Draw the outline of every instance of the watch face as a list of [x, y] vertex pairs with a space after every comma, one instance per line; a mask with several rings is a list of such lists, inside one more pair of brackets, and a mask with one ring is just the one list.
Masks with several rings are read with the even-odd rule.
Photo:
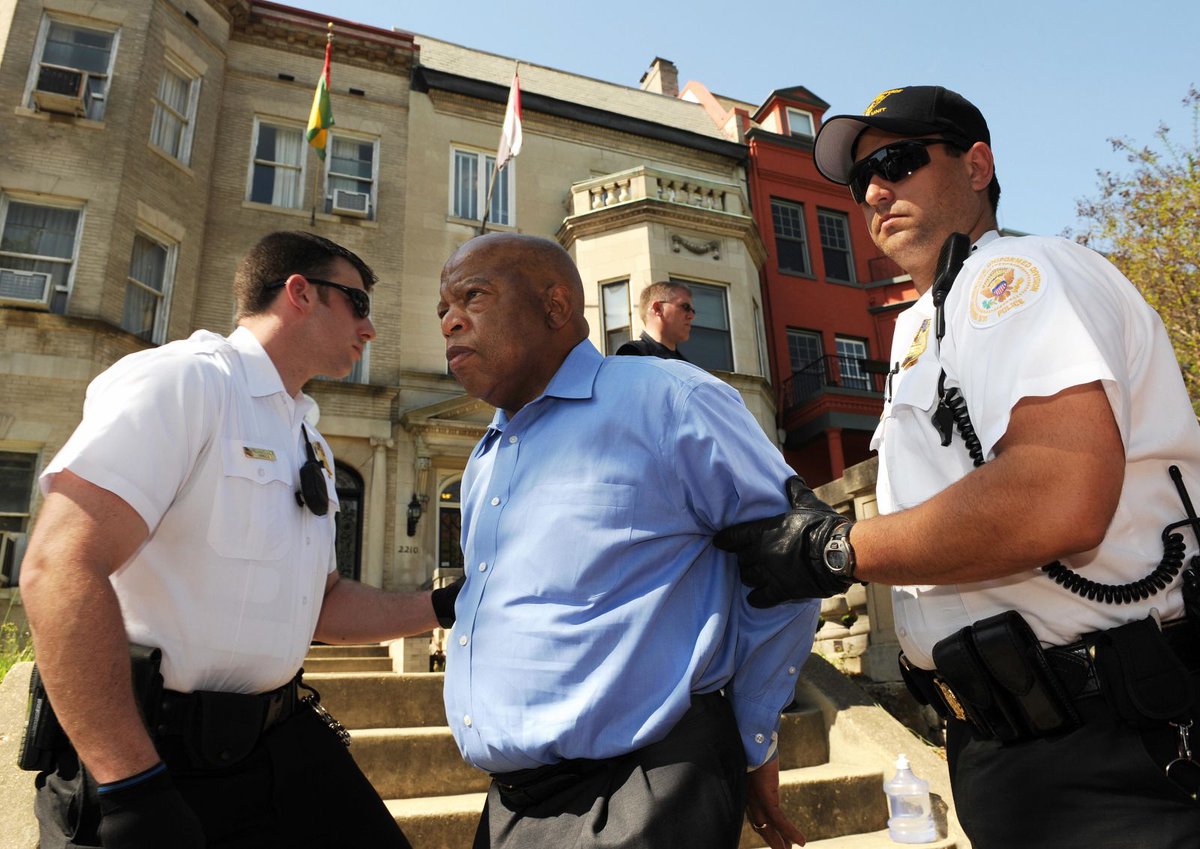
[[833, 571], [841, 573], [845, 571], [849, 563], [849, 557], [842, 540], [832, 540], [827, 547], [825, 553], [825, 558], [827, 566]]

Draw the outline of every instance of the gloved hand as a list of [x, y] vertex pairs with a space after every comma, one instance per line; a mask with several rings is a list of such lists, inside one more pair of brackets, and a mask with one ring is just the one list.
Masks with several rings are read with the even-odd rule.
[[182, 798], [163, 765], [159, 765], [128, 779], [99, 786], [99, 801], [101, 816], [99, 831], [101, 845], [107, 849], [161, 849], [168, 846], [174, 849], [205, 849], [207, 842], [198, 817]]
[[717, 547], [737, 554], [742, 583], [755, 588], [747, 598], [751, 605], [761, 609], [786, 601], [805, 598], [825, 598], [845, 592], [855, 581], [832, 572], [824, 562], [824, 548], [835, 532], [844, 525], [853, 525], [852, 521], [839, 514], [818, 498], [799, 476], [793, 476], [786, 481], [785, 490], [792, 509], [775, 517], [734, 525], [719, 532], [713, 541]]
[[465, 581], [465, 577], [460, 577], [456, 580], [443, 588], [434, 589], [431, 593], [431, 600], [439, 625], [446, 630], [452, 628], [456, 620], [455, 603], [459, 593]]

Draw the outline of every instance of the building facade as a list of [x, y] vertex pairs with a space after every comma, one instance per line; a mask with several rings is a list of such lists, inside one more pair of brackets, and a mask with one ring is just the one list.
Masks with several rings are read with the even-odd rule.
[[577, 260], [584, 283], [592, 343], [606, 353], [643, 329], [634, 305], [643, 286], [673, 278], [691, 285], [699, 312], [686, 355], [734, 385], [769, 435], [777, 432], [776, 395], [771, 386], [761, 279], [768, 252], [752, 216], [747, 144], [727, 138], [698, 104], [679, 99], [673, 65], [657, 59], [638, 88], [610, 84], [535, 65], [521, 65], [525, 146], [488, 192], [514, 60], [435, 40], [334, 19], [331, 97], [335, 122], [324, 161], [305, 143], [304, 130], [324, 51], [329, 18], [258, 0], [20, 0], [0, 5], [0, 106], [10, 117], [0, 157], [0, 605], [12, 594], [21, 552], [39, 501], [35, 478], [78, 424], [87, 382], [121, 356], [206, 329], [227, 333], [235, 326], [231, 281], [238, 260], [263, 234], [280, 229], [310, 230], [354, 249], [380, 274], [372, 308], [379, 335], [349, 379], [313, 381], [304, 389], [320, 406], [319, 426], [335, 450], [340, 501], [339, 567], [344, 574], [387, 589], [417, 589], [460, 570], [458, 484], [467, 457], [493, 412], [467, 396], [448, 373], [436, 310], [440, 269], [453, 250], [478, 233], [486, 205], [491, 229], [556, 238]]
[[749, 185], [753, 208], [769, 257], [763, 266], [764, 299], [769, 317], [767, 332], [779, 427], [786, 459], [813, 486], [839, 478], [845, 469], [870, 457], [869, 442], [880, 416], [895, 314], [917, 296], [908, 277], [873, 245], [862, 215], [844, 187], [830, 183], [815, 170], [812, 145], [828, 104], [802, 86], [776, 90], [759, 106], [717, 97], [699, 83], [688, 83], [683, 96], [701, 105], [728, 137], [745, 142], [749, 149]]

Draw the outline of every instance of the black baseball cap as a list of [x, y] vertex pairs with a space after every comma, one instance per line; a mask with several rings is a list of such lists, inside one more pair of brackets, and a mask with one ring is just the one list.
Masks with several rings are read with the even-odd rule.
[[856, 143], [864, 131], [871, 128], [906, 136], [942, 135], [966, 149], [979, 140], [990, 145], [990, 134], [985, 120], [979, 109], [959, 94], [940, 86], [909, 86], [884, 91], [874, 98], [861, 115], [838, 115], [824, 121], [815, 141], [814, 157], [817, 170], [832, 182], [845, 185], [854, 159]]

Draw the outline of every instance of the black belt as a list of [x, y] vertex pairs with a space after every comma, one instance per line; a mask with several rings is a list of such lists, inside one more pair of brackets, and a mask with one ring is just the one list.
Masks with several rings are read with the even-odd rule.
[[295, 712], [299, 702], [298, 691], [299, 675], [286, 684], [273, 690], [259, 694], [216, 693], [208, 691], [185, 693], [163, 689], [161, 707], [155, 727], [156, 736], [163, 737], [188, 733], [194, 725], [197, 715], [204, 701], [216, 697], [230, 704], [225, 714], [239, 717], [242, 723], [254, 726], [254, 732], [260, 734], [291, 717]]
[[[1100, 678], [1091, 646], [1081, 641], [1064, 646], [1043, 649], [1047, 664], [1061, 683], [1063, 691], [1079, 709], [1081, 720], [1100, 714], [1110, 714], [1106, 701], [1093, 699], [1102, 693]], [[936, 670], [928, 670], [912, 665], [902, 652], [900, 658], [901, 672], [912, 693], [922, 704], [930, 704], [943, 719], [970, 721], [960, 693]], [[1190, 621], [1176, 620], [1162, 625], [1161, 629], [1164, 640], [1190, 674], [1200, 672], [1200, 641]]]
[[293, 716], [304, 703], [298, 696], [300, 674], [296, 678], [275, 690], [259, 694], [244, 694], [204, 691], [186, 693], [164, 690], [152, 736], [160, 754], [169, 767], [208, 770], [232, 767], [250, 755], [268, 731]]

